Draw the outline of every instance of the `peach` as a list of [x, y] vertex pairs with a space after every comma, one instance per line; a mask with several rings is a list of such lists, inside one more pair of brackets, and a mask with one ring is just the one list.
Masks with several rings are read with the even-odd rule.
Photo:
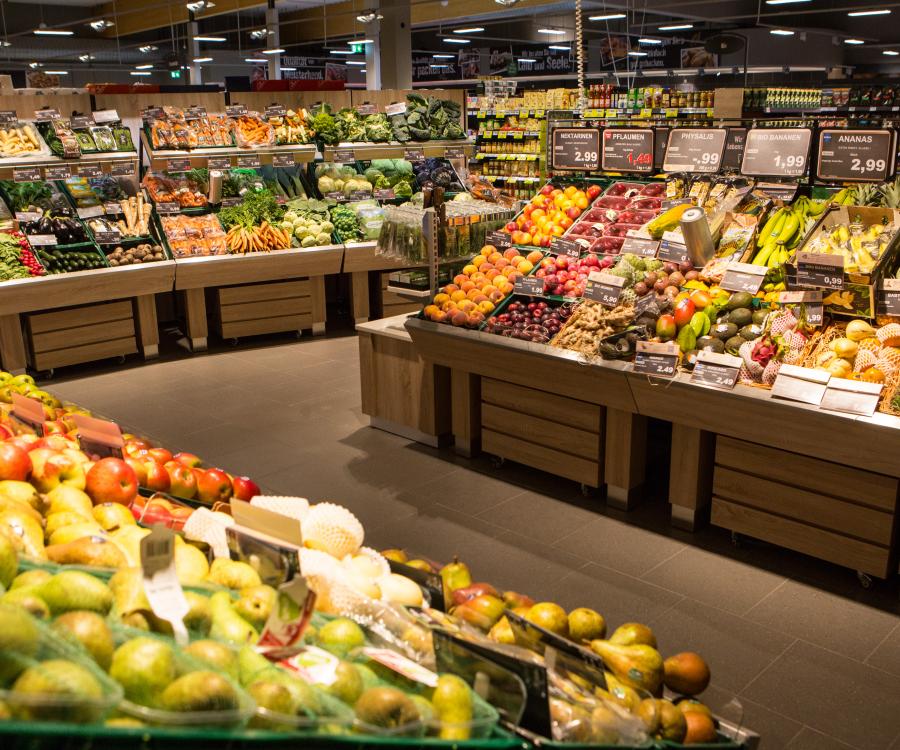
[[460, 285], [460, 291], [467, 293], [475, 288], [475, 283], [469, 280], [467, 280]]
[[509, 260], [518, 255], [518, 250], [515, 248], [507, 248], [503, 253], [503, 257], [508, 260]]
[[440, 293], [434, 296], [433, 304], [439, 307], [450, 299], [449, 295], [445, 293]]
[[495, 310], [495, 306], [492, 302], [485, 300], [485, 301], [478, 303], [478, 310], [485, 315], [488, 315]]
[[456, 302], [449, 300], [440, 306], [443, 312], [448, 312], [456, 309]]
[[486, 260], [484, 256], [479, 254], [474, 257], [471, 262], [476, 268], [480, 267]]
[[501, 288], [506, 285], [506, 277], [501, 274], [497, 275], [492, 281], [493, 285], [498, 288]]
[[456, 311], [451, 315], [450, 322], [455, 326], [463, 326], [467, 325], [468, 321], [468, 317], [466, 313], [461, 311]]
[[509, 263], [505, 258], [501, 258], [496, 262], [495, 267], [496, 269], [501, 270], [507, 267]]
[[478, 288], [473, 286], [473, 288], [467, 291], [467, 300], [472, 300], [481, 294], [481, 290]]
[[480, 270], [485, 273], [486, 273], [495, 268], [493, 264], [489, 262], [485, 262], [480, 266]]
[[488, 291], [488, 296], [492, 303], [496, 303], [502, 300], [504, 295], [499, 289], [495, 287], [491, 290]]
[[454, 283], [462, 289], [462, 284], [466, 282], [468, 279], [467, 275], [463, 274], [457, 274], [454, 278]]
[[462, 300], [466, 299], [466, 292], [461, 290], [457, 290], [451, 294], [451, 301], [458, 302]]
[[468, 314], [468, 325], [472, 326], [476, 326], [484, 321], [484, 315], [480, 311], [476, 310]]
[[523, 274], [527, 274], [531, 272], [534, 267], [531, 261], [523, 260], [517, 264], [516, 269], [519, 272]]
[[468, 264], [462, 269], [462, 273], [467, 276], [471, 276], [473, 274], [477, 271], [477, 266], [472, 264]]
[[489, 281], [496, 277], [500, 272], [499, 270], [492, 268], [485, 274], [485, 278]]
[[539, 251], [535, 250], [528, 253], [526, 259], [533, 264], [539, 263], [543, 258], [543, 254]]
[[433, 304], [425, 307], [423, 311], [426, 316], [430, 318], [436, 313], [440, 313], [440, 308]]
[[485, 258], [489, 257], [492, 253], [496, 252], [496, 247], [488, 245], [483, 247], [480, 252], [481, 256]]
[[[503, 256], [498, 252], [496, 251], [489, 256], [488, 261], [492, 264], [496, 265], [498, 261], [503, 260]], [[513, 237], [514, 235], [522, 233], [514, 233]]]
[[444, 287], [442, 291], [445, 293], [450, 294], [459, 290], [458, 286], [454, 284], [449, 284]]
[[447, 313], [443, 312], [438, 312], [431, 318], [434, 322], [443, 323], [448, 321]]

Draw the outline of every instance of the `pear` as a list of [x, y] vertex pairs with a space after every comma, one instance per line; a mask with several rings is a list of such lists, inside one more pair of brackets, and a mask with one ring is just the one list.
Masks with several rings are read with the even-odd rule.
[[[29, 667], [19, 675], [10, 690], [16, 709], [17, 718], [26, 721], [63, 721], [79, 723], [87, 723], [97, 719], [96, 710], [90, 706], [90, 701], [99, 701], [103, 696], [103, 689], [99, 681], [89, 670], [77, 663], [62, 659], [54, 659], [41, 662]], [[34, 701], [38, 696], [47, 698], [47, 701]]]
[[337, 618], [327, 623], [319, 629], [318, 640], [321, 647], [342, 658], [354, 649], [365, 645], [365, 634], [358, 624], [348, 618]]
[[423, 696], [415, 694], [410, 694], [409, 696], [416, 706], [421, 722], [427, 725], [431, 724], [435, 721], [437, 716], [434, 705], [428, 699]]
[[106, 502], [93, 507], [92, 512], [92, 517], [101, 527], [105, 531], [110, 532], [115, 530], [124, 526], [132, 526], [137, 524], [134, 516], [127, 506], [114, 502]]
[[563, 637], [569, 637], [569, 630], [568, 617], [564, 609], [555, 603], [549, 602], [544, 602], [533, 605], [526, 616], [527, 620], [554, 633]]
[[13, 716], [12, 712], [8, 704], [4, 701], [0, 700], [0, 721], [5, 721], [11, 719]]
[[441, 674], [433, 693], [431, 700], [440, 722], [439, 738], [446, 741], [465, 741], [471, 738], [471, 723], [473, 715], [473, 702], [472, 693], [468, 685], [461, 677], [451, 674]]
[[114, 649], [113, 635], [104, 618], [95, 612], [87, 611], [71, 611], [62, 615], [55, 620], [52, 627], [56, 631], [80, 644], [91, 656], [104, 671], [108, 670], [111, 662]]
[[667, 658], [664, 663], [664, 683], [672, 692], [693, 696], [702, 693], [708, 685], [711, 677], [709, 667], [700, 655], [692, 652], [683, 652]]
[[[251, 684], [247, 689], [259, 708], [267, 712], [289, 716], [294, 713], [294, 702], [291, 694], [287, 687], [280, 683], [266, 680], [261, 680]], [[278, 731], [285, 731], [289, 729], [290, 725], [280, 724], [268, 717], [257, 714], [249, 723], [250, 727], [272, 729]]]
[[236, 590], [261, 585], [262, 582], [257, 572], [247, 563], [221, 558], [216, 558], [210, 567], [207, 578], [210, 582]]
[[420, 720], [420, 716], [415, 704], [406, 694], [397, 688], [389, 687], [375, 687], [365, 691], [356, 702], [354, 710], [358, 719], [363, 723], [384, 728], [396, 728], [412, 724]]
[[9, 587], [15, 578], [18, 568], [18, 555], [15, 547], [12, 541], [6, 533], [0, 532], [0, 592]]
[[418, 559], [414, 559], [404, 563], [409, 567], [431, 573], [435, 573], [434, 567], [428, 562], [424, 560]]
[[39, 524], [43, 523], [43, 518], [39, 511], [35, 510], [32, 506], [26, 503], [8, 499], [0, 496], [0, 512], [11, 510], [25, 513]]
[[267, 669], [257, 675], [257, 679], [265, 680], [283, 685], [291, 695], [293, 706], [292, 713], [310, 716], [315, 716], [321, 713], [321, 705], [318, 697], [313, 687], [304, 681], [280, 669], [270, 665]]
[[62, 545], [82, 538], [89, 537], [108, 538], [98, 524], [92, 520], [86, 520], [81, 523], [63, 526], [55, 531], [48, 537], [48, 545]]
[[151, 706], [156, 705], [162, 693], [176, 678], [176, 668], [175, 655], [172, 647], [160, 639], [140, 636], [127, 641], [118, 647], [114, 653], [108, 674], [121, 685], [128, 700], [142, 705]]
[[239, 707], [240, 700], [237, 692], [230, 682], [220, 674], [210, 671], [195, 671], [178, 678], [166, 687], [162, 694], [159, 702], [162, 708], [169, 711], [193, 712], [216, 711], [232, 711]]
[[624, 646], [601, 640], [593, 640], [590, 645], [593, 651], [601, 656], [605, 664], [621, 682], [633, 688], [645, 690], [655, 695], [661, 686], [663, 677], [663, 660], [655, 648], [642, 644]]
[[623, 646], [636, 645], [647, 645], [657, 649], [657, 641], [655, 636], [650, 628], [640, 623], [629, 622], [621, 625], [615, 630], [609, 640], [612, 643]]
[[85, 572], [64, 570], [37, 588], [36, 592], [47, 604], [53, 616], [72, 610], [87, 610], [107, 614], [112, 606], [113, 595], [106, 583]]
[[239, 682], [245, 686], [249, 685], [257, 680], [261, 674], [272, 668], [272, 665], [267, 659], [256, 651], [250, 644], [242, 646], [239, 650], [237, 655], [238, 663], [238, 668]]
[[[591, 727], [590, 716], [584, 708], [572, 704], [559, 698], [550, 698], [549, 701], [551, 718], [559, 733], [559, 738], [566, 742], [585, 744], [591, 740]], [[555, 731], [554, 738], [558, 737]]]
[[46, 603], [35, 592], [33, 587], [20, 587], [15, 589], [11, 589], [5, 593], [0, 598], [0, 603], [15, 605], [22, 608], [37, 619], [46, 620], [50, 620], [50, 611]]
[[510, 645], [515, 644], [515, 637], [508, 619], [504, 616], [492, 627], [488, 634], [488, 638], [498, 643]]
[[191, 544], [176, 544], [174, 551], [174, 560], [177, 576], [181, 585], [195, 585], [203, 582], [209, 573], [210, 567], [206, 555], [196, 547]]
[[238, 678], [238, 661], [234, 652], [228, 647], [220, 642], [206, 639], [202, 639], [193, 642], [184, 649], [184, 653], [192, 657], [205, 665], [219, 670], [236, 679]]
[[657, 739], [670, 741], [676, 743], [681, 743], [684, 739], [687, 732], [687, 725], [685, 714], [668, 700], [648, 699], [642, 702], [642, 706], [650, 701], [655, 703], [658, 720], [658, 724], [654, 734]]
[[335, 681], [327, 688], [329, 693], [333, 695], [349, 705], [353, 705], [363, 692], [364, 688], [362, 677], [354, 664], [342, 660], [337, 666], [335, 670]]
[[0, 533], [5, 533], [9, 538], [18, 552], [26, 557], [37, 559], [46, 559], [44, 548], [44, 536], [40, 521], [34, 519], [32, 507], [20, 505], [16, 507], [10, 505], [0, 512]]
[[93, 504], [90, 498], [84, 491], [69, 485], [60, 484], [45, 495], [48, 506], [48, 515], [61, 512], [71, 512], [82, 516], [87, 519], [93, 520]]
[[22, 608], [13, 604], [0, 603], [0, 685], [5, 685], [19, 674], [25, 666], [19, 657], [32, 657], [36, 655], [40, 644], [40, 632], [32, 617]]
[[10, 590], [25, 587], [31, 587], [36, 586], [45, 582], [51, 578], [53, 574], [48, 571], [43, 569], [35, 568], [21, 573], [15, 577], [10, 586]]
[[201, 594], [191, 591], [185, 591], [184, 594], [189, 606], [189, 611], [185, 616], [183, 621], [186, 628], [191, 631], [205, 635], [209, 633], [211, 626], [212, 616], [209, 598]]
[[89, 519], [76, 512], [70, 511], [63, 511], [59, 512], [54, 512], [47, 515], [44, 527], [45, 538], [49, 541], [52, 535], [60, 529], [70, 526], [81, 525], [87, 523]]
[[638, 707], [642, 699], [635, 689], [623, 683], [610, 672], [605, 672], [605, 677], [610, 697], [629, 711], [634, 712]]
[[39, 512], [42, 510], [43, 503], [37, 491], [30, 483], [16, 480], [2, 480], [0, 483], [0, 501], [7, 500], [5, 501], [16, 502], [24, 504]]
[[211, 621], [210, 634], [211, 638], [240, 645], [247, 643], [255, 643], [258, 639], [258, 633], [255, 628], [238, 615], [233, 608], [230, 595], [226, 592], [215, 592], [210, 599]]
[[106, 537], [95, 535], [82, 537], [66, 543], [49, 545], [45, 550], [48, 559], [59, 564], [70, 564], [104, 568], [122, 568], [127, 562], [124, 555], [118, 546]]
[[151, 608], [143, 588], [143, 573], [141, 568], [129, 567], [119, 569], [110, 579], [108, 584], [114, 599], [115, 611], [118, 616], [123, 617], [134, 612], [149, 612]]
[[136, 611], [121, 617], [122, 624], [133, 629], [147, 631], [147, 632], [151, 631], [150, 624], [145, 613], [138, 611]]
[[386, 559], [403, 564], [407, 563], [409, 559], [404, 550], [400, 549], [390, 549], [382, 551], [381, 555]]
[[603, 638], [606, 634], [606, 623], [602, 615], [589, 608], [577, 608], [569, 613], [568, 617], [569, 637], [578, 643]]
[[277, 599], [277, 592], [271, 587], [263, 584], [246, 588], [240, 591], [240, 598], [232, 605], [236, 613], [256, 628], [261, 630], [267, 622]]
[[138, 729], [147, 726], [144, 722], [132, 717], [122, 716], [114, 716], [104, 721], [104, 726], [112, 728]]
[[470, 571], [466, 564], [459, 561], [458, 557], [454, 557], [453, 562], [441, 567], [440, 574], [443, 583], [445, 602], [448, 606], [452, 603], [452, 594], [455, 590], [467, 587], [472, 584], [472, 580]]
[[140, 544], [143, 537], [151, 533], [150, 530], [139, 526], [124, 526], [109, 535], [111, 540], [118, 546], [125, 556], [127, 565], [133, 567], [140, 567], [141, 563], [140, 548]]

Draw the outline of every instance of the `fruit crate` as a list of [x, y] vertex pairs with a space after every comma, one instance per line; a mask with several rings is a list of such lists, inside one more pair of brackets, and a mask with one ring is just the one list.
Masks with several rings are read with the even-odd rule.
[[[540, 195], [549, 195], [551, 191], [560, 187], [565, 188], [571, 186], [588, 191], [587, 200], [587, 205], [579, 211], [578, 215], [569, 217], [573, 222], [577, 222], [580, 218], [590, 207], [594, 200], [602, 194], [602, 188], [593, 180], [575, 180], [555, 179], [546, 183], [536, 191], [531, 201], [527, 202], [526, 206], [507, 223], [506, 227], [510, 232], [519, 231], [518, 224], [520, 218], [529, 216], [531, 212], [534, 198]], [[546, 244], [536, 245], [529, 243], [512, 243], [518, 248], [539, 249], [549, 247], [550, 238], [548, 234]], [[512, 224], [517, 225], [515, 230], [509, 229]]]

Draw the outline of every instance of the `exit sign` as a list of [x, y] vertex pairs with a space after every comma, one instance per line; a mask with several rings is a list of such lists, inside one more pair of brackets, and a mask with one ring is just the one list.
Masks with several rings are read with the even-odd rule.
[[363, 44], [355, 43], [351, 43], [350, 48], [354, 54], [359, 54], [364, 53], [365, 49]]
[[170, 71], [170, 78], [175, 79], [180, 79], [181, 77], [181, 71], [179, 70], [174, 70]]

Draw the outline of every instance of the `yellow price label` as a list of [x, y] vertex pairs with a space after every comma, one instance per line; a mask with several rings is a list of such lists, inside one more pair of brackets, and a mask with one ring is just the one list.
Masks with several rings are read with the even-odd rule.
[[710, 108], [707, 108], [706, 112], [706, 116], [712, 118], [714, 115], [714, 109]]
[[522, 140], [523, 136], [522, 132], [517, 132], [513, 134], [513, 138], [516, 140]]
[[475, 116], [479, 119], [485, 119], [487, 115], [486, 112], [482, 111], [478, 111]]
[[504, 117], [507, 115], [506, 114], [505, 110], [501, 110], [497, 109], [499, 110], [495, 110], [495, 113], [496, 117]]
[[665, 117], [668, 119], [677, 118], [678, 114], [678, 108], [667, 108], [665, 111]]
[[606, 109], [605, 112], [605, 117], [608, 118], [614, 118], [618, 116], [618, 110], [616, 109]]
[[497, 137], [502, 140], [505, 140], [507, 135], [506, 131], [498, 131], [497, 133]]
[[642, 108], [639, 113], [639, 118], [646, 119], [650, 118], [652, 116], [653, 112], [652, 108]]
[[537, 118], [543, 118], [545, 114], [545, 112], [543, 109], [539, 109], [534, 111], [534, 116]]

